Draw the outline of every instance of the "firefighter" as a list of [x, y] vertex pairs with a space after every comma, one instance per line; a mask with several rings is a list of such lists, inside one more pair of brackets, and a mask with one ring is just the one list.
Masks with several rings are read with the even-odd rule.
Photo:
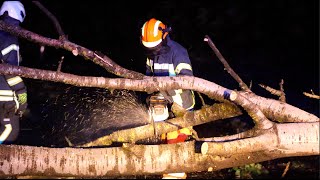
[[[11, 144], [15, 142], [19, 134], [20, 128], [20, 119], [23, 113], [27, 107], [27, 90], [23, 81], [21, 77], [17, 76], [9, 75], [0, 75], [0, 119], [1, 123], [0, 130], [0, 144]], [[7, 32], [0, 31], [0, 63], [6, 63], [12, 65], [19, 66], [21, 59], [19, 52], [19, 45], [17, 37]], [[1, 7], [0, 12], [0, 17], [2, 21], [11, 25], [15, 26], [19, 26], [23, 22], [26, 15], [25, 10], [23, 4], [19, 1], [4, 1]]]
[[[146, 76], [178, 76], [180, 75], [193, 76], [193, 72], [191, 62], [187, 50], [181, 45], [175, 41], [170, 38], [169, 35], [171, 28], [167, 26], [159, 20], [152, 18], [143, 24], [141, 31], [141, 42], [145, 50], [147, 58], [146, 63]], [[161, 91], [161, 93], [167, 100], [170, 104], [174, 103], [184, 109], [190, 111], [192, 111], [195, 105], [195, 101], [194, 92], [191, 90], [175, 89], [177, 90]], [[167, 143], [169, 144], [183, 142], [188, 139], [187, 138], [192, 136], [191, 129], [193, 127], [187, 127], [165, 134], [161, 135], [161, 138]], [[171, 173], [169, 174], [164, 174], [163, 178], [186, 178], [186, 173]]]

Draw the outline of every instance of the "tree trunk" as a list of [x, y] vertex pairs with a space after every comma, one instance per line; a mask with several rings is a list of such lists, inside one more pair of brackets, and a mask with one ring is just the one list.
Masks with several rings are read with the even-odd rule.
[[223, 142], [213, 145], [208, 142], [210, 148], [207, 154], [199, 153], [199, 144], [203, 144], [203, 142], [188, 141], [184, 143], [156, 145], [133, 145], [119, 147], [87, 148], [57, 148], [37, 147], [13, 145], [0, 145], [0, 174], [3, 176], [22, 176], [26, 175], [30, 176], [93, 177], [124, 176], [127, 175], [143, 175], [160, 174], [172, 172], [189, 172], [206, 171], [210, 168], [217, 170], [270, 160], [286, 157], [295, 156], [302, 156], [319, 155], [319, 123], [293, 123], [289, 124], [276, 124], [274, 131], [264, 134], [265, 141], [246, 144], [248, 147], [261, 146], [253, 150], [236, 150], [240, 147], [232, 142]]

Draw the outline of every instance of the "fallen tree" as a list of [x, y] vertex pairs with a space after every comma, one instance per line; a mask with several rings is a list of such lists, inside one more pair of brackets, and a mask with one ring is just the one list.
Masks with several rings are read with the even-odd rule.
[[[62, 34], [58, 40], [47, 38], [19, 27], [13, 27], [0, 21], [0, 29], [27, 40], [44, 45], [67, 50], [103, 67], [107, 71], [121, 78], [92, 77], [80, 76], [61, 72], [59, 68], [55, 71], [51, 71], [12, 65], [0, 64], [0, 74], [18, 75], [22, 77], [47, 81], [59, 82], [76, 86], [89, 87], [96, 87], [110, 89], [123, 89], [146, 92], [174, 89], [190, 89], [203, 94], [219, 102], [210, 106], [207, 105], [193, 112], [182, 112], [181, 116], [164, 122], [156, 123], [155, 127], [158, 133], [169, 132], [178, 128], [197, 125], [241, 115], [245, 110], [255, 123], [253, 128], [242, 133], [221, 137], [203, 138], [195, 137], [194, 141], [176, 144], [147, 145], [135, 144], [135, 142], [154, 136], [154, 125], [147, 125], [115, 132], [107, 136], [101, 137], [92, 142], [71, 147], [57, 148], [10, 145], [0, 145], [0, 152], [1, 166], [0, 175], [5, 176], [22, 176], [26, 175], [41, 176], [47, 176], [98, 177], [107, 176], [160, 174], [168, 172], [192, 172], [212, 170], [216, 170], [285, 157], [319, 155], [319, 117], [286, 103], [283, 91], [279, 91], [280, 100], [265, 98], [255, 94], [230, 67], [207, 35], [205, 39], [224, 65], [226, 69], [239, 84], [240, 90], [232, 90], [198, 77], [147, 77], [140, 73], [126, 69], [118, 65], [103, 53], [93, 51], [71, 42]], [[113, 142], [122, 143], [120, 147], [113, 146]], [[264, 86], [267, 90], [271, 89]]]

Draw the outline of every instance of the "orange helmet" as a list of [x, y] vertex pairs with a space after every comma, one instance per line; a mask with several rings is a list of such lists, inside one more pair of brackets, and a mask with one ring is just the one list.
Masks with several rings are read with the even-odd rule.
[[168, 31], [165, 24], [164, 24], [159, 20], [154, 19], [156, 18], [151, 18], [151, 19], [145, 22], [142, 28], [142, 36], [141, 40], [143, 45], [148, 48], [152, 48], [160, 44], [164, 38], [168, 35]]

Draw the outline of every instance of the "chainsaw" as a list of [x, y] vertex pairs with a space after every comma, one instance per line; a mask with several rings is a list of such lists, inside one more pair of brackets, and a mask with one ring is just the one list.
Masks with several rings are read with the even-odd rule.
[[161, 93], [155, 93], [150, 96], [148, 102], [149, 106], [148, 113], [149, 111], [149, 116], [153, 125], [154, 130], [154, 134], [157, 135], [156, 129], [154, 123], [167, 120], [169, 116], [168, 106], [168, 102], [165, 98]]

